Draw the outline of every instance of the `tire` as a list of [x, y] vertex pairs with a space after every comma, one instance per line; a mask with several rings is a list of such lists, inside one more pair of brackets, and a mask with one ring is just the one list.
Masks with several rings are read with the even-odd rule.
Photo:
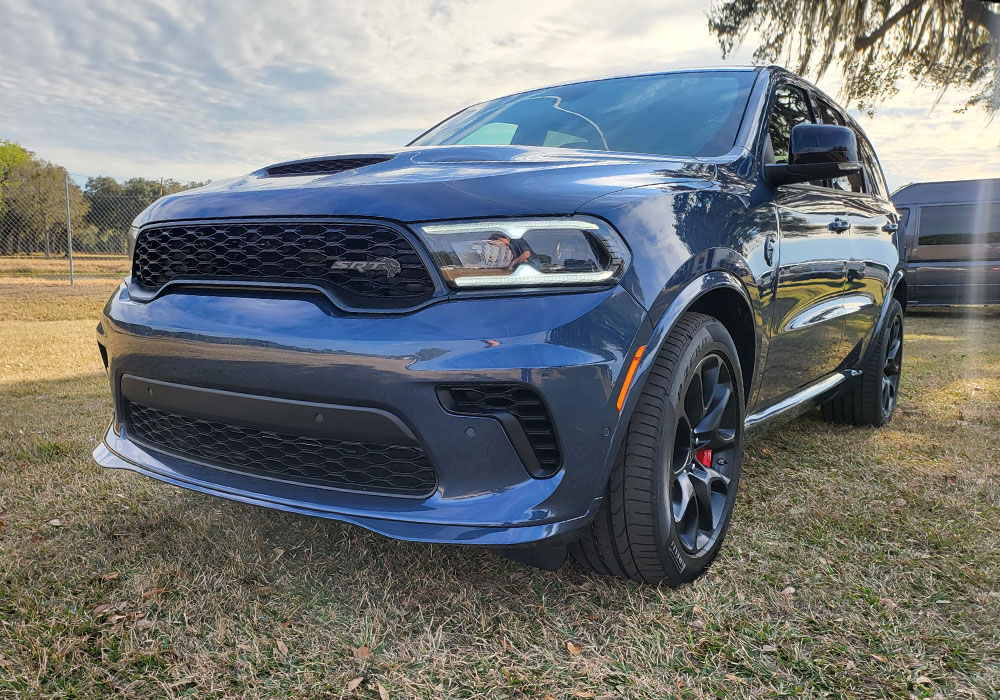
[[877, 338], [871, 344], [861, 366], [862, 377], [850, 391], [823, 404], [821, 408], [824, 419], [830, 422], [848, 423], [857, 426], [884, 426], [891, 420], [896, 407], [903, 355], [903, 310], [898, 300], [892, 299], [888, 307], [884, 324]]
[[[676, 586], [692, 581], [707, 569], [720, 549], [731, 520], [743, 457], [744, 390], [737, 349], [729, 333], [718, 320], [702, 314], [684, 313], [666, 339], [640, 395], [621, 450], [613, 466], [602, 504], [591, 527], [569, 549], [576, 560], [595, 572], [652, 584]], [[712, 448], [710, 454], [696, 449], [704, 444]]]

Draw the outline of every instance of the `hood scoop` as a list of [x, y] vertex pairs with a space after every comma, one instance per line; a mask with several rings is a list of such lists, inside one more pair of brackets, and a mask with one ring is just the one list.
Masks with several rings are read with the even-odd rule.
[[332, 174], [376, 164], [391, 160], [394, 156], [384, 155], [325, 157], [284, 163], [271, 166], [265, 169], [264, 173], [266, 177], [277, 177], [311, 175]]

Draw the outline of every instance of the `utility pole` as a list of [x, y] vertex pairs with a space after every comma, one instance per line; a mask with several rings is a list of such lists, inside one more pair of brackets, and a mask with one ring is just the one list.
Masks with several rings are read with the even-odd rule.
[[72, 232], [71, 215], [69, 195], [69, 179], [67, 173], [64, 177], [65, 190], [66, 208], [67, 242], [69, 263], [70, 281], [71, 286], [74, 286], [73, 246]]

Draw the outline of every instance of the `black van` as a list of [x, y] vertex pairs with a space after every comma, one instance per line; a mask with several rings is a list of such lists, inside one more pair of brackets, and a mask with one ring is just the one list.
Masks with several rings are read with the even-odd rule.
[[891, 196], [900, 216], [900, 228], [905, 231], [903, 255], [906, 261], [905, 274], [908, 291], [908, 305], [951, 305], [1000, 304], [1000, 179], [989, 179], [917, 183], [902, 187]]

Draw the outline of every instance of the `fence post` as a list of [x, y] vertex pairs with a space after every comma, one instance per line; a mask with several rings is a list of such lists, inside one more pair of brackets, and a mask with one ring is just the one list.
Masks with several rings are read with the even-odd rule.
[[70, 281], [71, 286], [74, 286], [73, 246], [71, 218], [70, 202], [69, 197], [69, 189], [68, 174], [64, 175], [66, 210], [67, 238], [67, 243], [69, 263]]

